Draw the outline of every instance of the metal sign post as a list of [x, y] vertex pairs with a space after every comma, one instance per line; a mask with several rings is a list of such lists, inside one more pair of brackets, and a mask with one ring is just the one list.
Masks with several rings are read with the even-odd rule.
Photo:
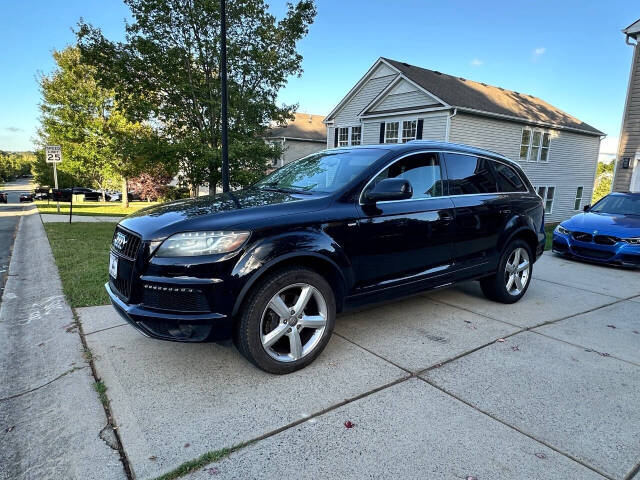
[[[45, 146], [45, 155], [47, 163], [53, 163], [54, 181], [54, 185], [56, 190], [58, 190], [57, 168], [57, 164], [62, 161], [61, 146], [57, 145], [50, 146]], [[60, 213], [60, 205], [58, 200], [57, 203], [57, 213]]]

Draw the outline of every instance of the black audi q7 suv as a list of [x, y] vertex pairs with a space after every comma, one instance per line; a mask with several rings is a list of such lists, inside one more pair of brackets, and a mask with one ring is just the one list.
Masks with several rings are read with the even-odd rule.
[[530, 283], [533, 264], [543, 252], [545, 238], [543, 204], [519, 166], [501, 155], [461, 145], [416, 140], [405, 144], [338, 148], [315, 153], [280, 168], [250, 188], [224, 194], [172, 202], [138, 212], [119, 222], [113, 237], [106, 288], [116, 310], [135, 328], [149, 337], [195, 343], [209, 338], [224, 325], [232, 325], [234, 341], [243, 355], [264, 371], [281, 374], [291, 372], [310, 364], [329, 342], [337, 312], [359, 305], [477, 278], [487, 298], [510, 304], [523, 297]]

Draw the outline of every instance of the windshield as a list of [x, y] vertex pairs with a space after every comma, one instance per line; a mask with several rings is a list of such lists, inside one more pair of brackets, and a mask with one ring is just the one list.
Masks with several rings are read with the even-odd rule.
[[591, 211], [594, 212], [607, 214], [630, 215], [640, 216], [640, 196], [609, 195], [601, 200], [592, 207]]
[[309, 192], [333, 192], [343, 187], [373, 163], [388, 152], [382, 149], [354, 149], [352, 150], [322, 151], [308, 156], [288, 164], [274, 172], [256, 184], [257, 188], [288, 191]]

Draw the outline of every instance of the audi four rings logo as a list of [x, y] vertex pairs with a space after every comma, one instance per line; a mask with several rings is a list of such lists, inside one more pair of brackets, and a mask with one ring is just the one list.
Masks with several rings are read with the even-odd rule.
[[127, 242], [126, 236], [122, 233], [118, 232], [115, 237], [113, 243], [114, 247], [119, 250], [123, 249]]

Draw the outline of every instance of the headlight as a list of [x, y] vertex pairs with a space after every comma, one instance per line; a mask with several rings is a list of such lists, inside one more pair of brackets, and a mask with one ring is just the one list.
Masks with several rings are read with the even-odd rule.
[[555, 232], [560, 233], [558, 234], [568, 235], [571, 233], [570, 231], [560, 225], [559, 225], [555, 228]]
[[622, 241], [633, 245], [640, 245], [640, 237], [633, 237], [635, 238], [630, 238], [622, 239]]
[[197, 256], [227, 253], [231, 252], [242, 246], [249, 236], [251, 232], [237, 231], [210, 231], [208, 232], [186, 232], [173, 235], [164, 241], [157, 249], [154, 256], [159, 257], [170, 257]]

